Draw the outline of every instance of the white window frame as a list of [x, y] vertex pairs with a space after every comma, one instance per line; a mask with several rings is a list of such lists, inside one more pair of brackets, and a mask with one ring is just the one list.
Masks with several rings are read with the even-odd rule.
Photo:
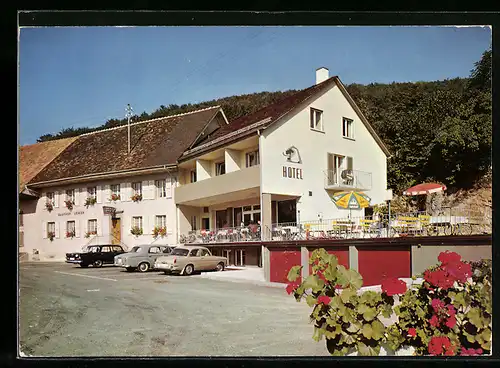
[[166, 189], [166, 180], [164, 179], [160, 179], [162, 180], [157, 180], [155, 181], [155, 185], [157, 193], [157, 198], [166, 198], [167, 194]]
[[354, 140], [354, 120], [349, 118], [343, 117], [342, 122], [342, 134], [343, 138], [350, 139]]
[[55, 222], [47, 222], [47, 230], [46, 228], [47, 237], [48, 237], [50, 232], [53, 232], [51, 233], [55, 234], [55, 229], [56, 225]]
[[65, 191], [66, 199], [66, 201], [71, 201], [74, 205], [75, 201], [75, 190], [73, 189], [69, 189]]
[[132, 228], [137, 227], [142, 230], [143, 230], [143, 217], [141, 216], [133, 216], [132, 219]]
[[120, 184], [111, 184], [110, 187], [110, 193], [111, 195], [116, 194], [114, 195], [120, 196]]
[[[260, 165], [259, 150], [255, 150], [257, 151], [254, 151], [246, 153], [246, 167], [248, 168], [254, 166]], [[253, 157], [254, 162], [252, 163], [251, 161]]]
[[155, 218], [155, 226], [158, 227], [162, 228], [166, 228], [166, 215], [156, 215]]
[[[215, 176], [220, 176], [225, 174], [225, 161], [215, 162]], [[224, 170], [223, 174], [222, 171], [222, 170]]]
[[55, 193], [53, 192], [47, 192], [46, 195], [46, 203], [54, 204], [55, 203], [54, 198], [55, 200]]
[[96, 199], [97, 197], [97, 187], [95, 186], [91, 187], [87, 187], [87, 198], [92, 198]]
[[[72, 233], [76, 234], [76, 221], [74, 220], [70, 220], [66, 222], [66, 233], [70, 232], [74, 232]], [[72, 224], [72, 227], [69, 225]]]
[[87, 229], [88, 233], [94, 232], [97, 233], [97, 219], [89, 219], [87, 222]]
[[[316, 131], [324, 132], [323, 115], [323, 111], [318, 109], [312, 108], [310, 108], [310, 129]], [[318, 118], [318, 114], [319, 116], [319, 121]]]
[[142, 195], [142, 182], [134, 182], [131, 184], [132, 190], [132, 195]]

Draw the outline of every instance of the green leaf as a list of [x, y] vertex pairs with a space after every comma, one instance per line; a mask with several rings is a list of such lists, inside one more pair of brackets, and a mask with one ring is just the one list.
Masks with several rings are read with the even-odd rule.
[[317, 301], [317, 300], [314, 296], [310, 295], [309, 294], [306, 298], [306, 301], [309, 307], [311, 307], [315, 305]]
[[344, 287], [348, 286], [353, 289], [357, 290], [363, 285], [363, 280], [360, 274], [355, 270], [351, 269], [347, 269], [343, 266], [341, 264], [338, 268], [338, 274], [337, 278], [339, 283]]
[[337, 263], [336, 258], [334, 263], [329, 263], [328, 265], [323, 273], [323, 274], [327, 280], [332, 282], [336, 280], [338, 275], [337, 268]]
[[318, 278], [317, 276], [313, 275], [309, 275], [305, 280], [302, 285], [304, 288], [304, 290], [312, 289], [313, 292], [316, 292], [321, 291], [324, 285], [323, 281]]
[[349, 327], [345, 330], [351, 333], [357, 333], [361, 328], [359, 324], [351, 322], [350, 324], [349, 322]]
[[381, 312], [383, 316], [383, 317], [387, 318], [391, 318], [391, 317], [393, 314], [393, 310], [391, 306], [386, 304], [387, 305], [383, 305], [382, 308]]
[[368, 338], [366, 339], [371, 339], [373, 334], [372, 326], [371, 325], [367, 323], [368, 324], [364, 324], [361, 330], [362, 333], [364, 337]]
[[464, 336], [465, 335], [468, 342], [473, 343], [477, 340], [476, 339], [475, 335], [468, 334], [467, 332], [464, 332]]
[[373, 339], [378, 340], [382, 339], [384, 336], [385, 331], [385, 327], [380, 321], [376, 320], [374, 321], [373, 321], [371, 325], [372, 331], [372, 335]]
[[478, 308], [471, 308], [467, 314], [467, 317], [472, 324], [478, 328], [480, 328], [484, 327], [483, 323], [482, 314], [481, 310]]
[[356, 291], [352, 289], [345, 289], [341, 292], [340, 297], [344, 303], [346, 303], [350, 300], [349, 299], [355, 295], [356, 295]]
[[315, 326], [314, 329], [313, 339], [317, 342], [319, 342], [322, 338], [324, 334], [324, 328], [319, 328]]
[[360, 297], [360, 302], [362, 303], [366, 303], [370, 305], [374, 305], [382, 300], [381, 295], [380, 293], [373, 291], [365, 291]]
[[372, 321], [378, 314], [378, 313], [375, 307], [370, 307], [370, 309], [366, 310], [363, 314], [363, 318], [367, 321]]
[[292, 282], [297, 280], [300, 276], [301, 270], [302, 270], [302, 266], [301, 265], [298, 265], [294, 266], [290, 269], [288, 274], [287, 279]]
[[378, 356], [380, 351], [380, 346], [372, 347], [368, 346], [365, 344], [361, 342], [358, 342], [357, 347], [358, 347], [358, 351], [360, 356]]

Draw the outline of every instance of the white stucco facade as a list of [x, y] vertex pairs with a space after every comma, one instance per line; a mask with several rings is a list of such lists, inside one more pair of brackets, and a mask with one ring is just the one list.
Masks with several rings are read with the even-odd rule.
[[[34, 255], [34, 249], [39, 253], [34, 258], [43, 261], [64, 261], [66, 253], [80, 251], [86, 244], [103, 244], [120, 243], [129, 248], [138, 244], [148, 244], [154, 241], [158, 244], [176, 244], [177, 238], [177, 230], [176, 208], [173, 198], [174, 188], [177, 184], [177, 177], [175, 173], [163, 173], [146, 175], [125, 177], [117, 179], [88, 182], [63, 186], [40, 188], [41, 197], [37, 200], [30, 200], [20, 201], [20, 209], [23, 213], [24, 233], [24, 252], [28, 253], [30, 260]], [[116, 208], [115, 218], [119, 218], [119, 241], [113, 236], [111, 215], [104, 215], [102, 206], [108, 206]], [[166, 236], [154, 239], [152, 233], [157, 221], [156, 216], [165, 216], [166, 230]], [[143, 235], [131, 235], [132, 217], [142, 217]], [[131, 183], [141, 182], [143, 199], [137, 202], [131, 201], [132, 192]], [[86, 208], [85, 203], [88, 187], [97, 187], [96, 203]], [[66, 197], [66, 190], [75, 189], [75, 203], [71, 211], [64, 204]], [[120, 184], [120, 201], [110, 201], [111, 193], [110, 185]], [[97, 220], [97, 235], [86, 238], [85, 235], [88, 230], [89, 220]], [[67, 221], [75, 221], [75, 237], [66, 238]], [[55, 193], [54, 206], [52, 211], [46, 210], [47, 192]], [[55, 223], [55, 237], [52, 241], [47, 237], [48, 223]], [[158, 180], [165, 180], [165, 189], [161, 194], [156, 185]]]
[[[370, 190], [363, 190], [371, 199], [371, 204], [379, 204], [385, 200], [387, 184], [387, 156], [337, 86], [334, 86], [321, 95], [303, 105], [294, 113], [278, 122], [262, 132], [259, 138], [261, 178], [261, 193], [295, 196], [299, 197], [297, 205], [301, 221], [313, 221], [319, 218], [328, 219], [347, 217], [348, 210], [338, 209], [329, 197], [335, 190], [325, 188], [326, 171], [328, 167], [328, 153], [351, 157], [354, 170], [371, 176]], [[310, 129], [310, 108], [322, 111], [322, 131]], [[344, 117], [352, 120], [354, 131], [354, 138], [344, 138], [342, 128]], [[295, 147], [298, 151], [301, 163], [288, 162], [284, 152], [291, 147]], [[283, 167], [295, 168], [297, 174], [291, 178], [283, 176]], [[352, 216], [362, 216], [362, 212], [353, 211]]]

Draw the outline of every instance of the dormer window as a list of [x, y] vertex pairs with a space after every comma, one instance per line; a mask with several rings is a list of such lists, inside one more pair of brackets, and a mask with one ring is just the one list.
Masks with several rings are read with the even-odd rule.
[[322, 117], [323, 111], [317, 109], [311, 108], [310, 111], [310, 128], [313, 130], [320, 131], [324, 131], [323, 126], [323, 121]]

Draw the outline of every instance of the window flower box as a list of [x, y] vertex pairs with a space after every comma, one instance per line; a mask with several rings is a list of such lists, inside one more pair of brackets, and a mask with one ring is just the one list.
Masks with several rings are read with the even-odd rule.
[[138, 202], [142, 200], [142, 194], [135, 194], [131, 196], [131, 200], [134, 202]]
[[71, 211], [73, 209], [74, 203], [72, 200], [65, 200], [64, 203], [65, 201], [65, 205], [68, 209], [69, 210]]
[[55, 237], [55, 232], [49, 232], [48, 231], [47, 236], [50, 241], [54, 241], [53, 240]]
[[132, 235], [138, 236], [143, 234], [143, 232], [142, 228], [138, 227], [139, 226], [136, 226], [132, 227], [130, 231]]
[[161, 227], [155, 226], [155, 228], [153, 230], [153, 238], [158, 238], [159, 236], [162, 237], [166, 236], [166, 229], [165, 227]]
[[112, 194], [110, 198], [110, 201], [116, 201], [120, 200], [120, 195], [118, 194]]
[[96, 198], [94, 197], [87, 197], [84, 205], [87, 209], [90, 206], [92, 206], [96, 204]]
[[67, 231], [66, 234], [66, 238], [71, 238], [75, 237], [76, 233], [75, 235], [75, 231]]
[[54, 207], [52, 202], [46, 202], [45, 206], [48, 211], [50, 212], [53, 210], [53, 206]]
[[86, 231], [85, 238], [88, 238], [93, 235], [97, 235], [97, 232], [95, 231], [88, 231], [87, 233]]

